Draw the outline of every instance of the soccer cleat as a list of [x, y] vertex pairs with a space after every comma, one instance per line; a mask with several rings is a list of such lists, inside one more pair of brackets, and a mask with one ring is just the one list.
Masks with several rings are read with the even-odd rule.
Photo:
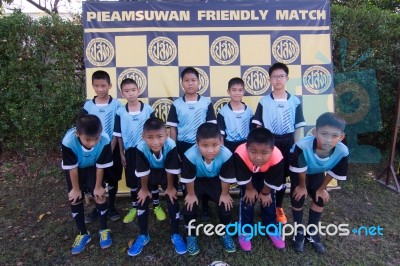
[[320, 239], [320, 238], [319, 234], [318, 234], [311, 236], [307, 236], [305, 242], [307, 243], [311, 243], [311, 244], [316, 252], [321, 253], [326, 253], [326, 249], [324, 245], [322, 243]]
[[189, 254], [190, 255], [194, 255], [198, 254], [200, 250], [197, 242], [197, 238], [194, 236], [187, 236], [186, 238], [187, 246], [187, 250]]
[[166, 219], [166, 215], [164, 211], [162, 210], [161, 206], [156, 206], [154, 209], [154, 214], [155, 214], [158, 221], [162, 221]]
[[80, 235], [82, 234], [77, 235], [73, 244], [72, 247], [71, 251], [72, 255], [75, 255], [81, 253], [84, 249], [87, 244], [91, 241], [91, 237], [89, 233], [88, 234]]
[[239, 235], [239, 244], [243, 251], [247, 251], [247, 252], [252, 250], [251, 240], [245, 235]]
[[271, 235], [268, 234], [268, 235], [272, 242], [274, 247], [276, 247], [278, 249], [284, 249], [285, 247], [285, 243], [282, 239], [281, 236]]
[[174, 234], [171, 236], [171, 240], [175, 247], [175, 252], [176, 250], [177, 254], [185, 254], [187, 251], [187, 247], [180, 234]]
[[99, 215], [98, 217], [98, 212], [96, 208], [93, 208], [92, 212], [85, 216], [85, 220], [84, 220], [86, 224], [90, 223], [98, 219]]
[[116, 221], [120, 219], [121, 217], [119, 212], [117, 211], [115, 207], [111, 207], [113, 208], [109, 208], [108, 211], [108, 216], [111, 221]]
[[131, 223], [135, 218], [137, 214], [137, 208], [131, 208], [126, 216], [124, 217], [123, 222], [124, 223]]
[[276, 211], [276, 222], [284, 224], [288, 223], [287, 222], [287, 218], [284, 212], [283, 208], [278, 208], [277, 206]]
[[304, 250], [304, 233], [302, 231], [298, 231], [296, 235], [293, 237], [292, 244], [293, 249], [298, 252], [303, 252]]
[[100, 247], [103, 249], [109, 248], [111, 246], [112, 242], [111, 233], [110, 229], [99, 230], [99, 239]]
[[135, 242], [132, 245], [129, 249], [128, 251], [128, 255], [131, 256], [136, 256], [141, 253], [142, 250], [145, 245], [149, 242], [150, 238], [148, 235], [139, 235]]
[[236, 251], [235, 245], [233, 240], [232, 237], [227, 234], [224, 235], [220, 237], [220, 238], [222, 242], [224, 249], [226, 252], [231, 253]]

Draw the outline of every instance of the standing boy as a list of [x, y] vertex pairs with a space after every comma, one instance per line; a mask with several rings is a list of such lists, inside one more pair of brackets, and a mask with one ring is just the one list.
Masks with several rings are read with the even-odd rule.
[[91, 241], [91, 237], [86, 228], [84, 220], [84, 208], [83, 203], [84, 193], [88, 192], [92, 194], [96, 203], [96, 208], [99, 213], [101, 228], [99, 232], [100, 246], [103, 249], [110, 247], [112, 243], [110, 231], [107, 227], [107, 205], [103, 180], [104, 169], [113, 165], [110, 143], [108, 136], [102, 132], [102, 125], [100, 119], [94, 115], [82, 115], [77, 120], [76, 127], [69, 130], [64, 137], [62, 141], [62, 169], [65, 170], [68, 192], [68, 198], [71, 204], [71, 212], [80, 233], [75, 240], [71, 252], [73, 254], [78, 254], [82, 252], [87, 244]]
[[[117, 110], [123, 105], [116, 99], [113, 99], [109, 94], [110, 89], [113, 87], [108, 73], [99, 69], [92, 74], [92, 85], [96, 95], [92, 100], [86, 101], [81, 112], [83, 114], [92, 114], [98, 116], [102, 122], [103, 130], [111, 140], [111, 147], [113, 154], [113, 166], [105, 170], [104, 178], [106, 183], [108, 183], [108, 193], [109, 197], [108, 202], [109, 206], [108, 211], [108, 215], [112, 221], [120, 220], [120, 215], [115, 206], [116, 195], [118, 190], [118, 182], [121, 178], [122, 174], [122, 166], [119, 148], [117, 139], [113, 135], [114, 121]], [[90, 214], [85, 217], [85, 222], [89, 223], [98, 218], [98, 213], [95, 207]]]
[[[274, 190], [279, 190], [283, 184], [281, 182], [284, 171], [284, 166], [282, 154], [278, 148], [274, 146], [273, 134], [268, 129], [262, 128], [256, 128], [250, 132], [246, 142], [237, 148], [234, 155], [236, 168], [237, 182], [241, 187], [240, 214], [240, 220], [241, 228], [245, 228], [245, 232], [239, 235], [239, 244], [244, 251], [251, 251], [252, 247], [249, 237], [250, 233], [246, 231], [253, 224], [254, 216], [254, 208], [257, 201], [260, 202], [261, 219], [263, 226], [276, 225], [276, 214], [275, 195]], [[279, 234], [272, 233], [268, 235], [274, 246], [278, 249], [283, 249], [286, 245]]]
[[171, 240], [175, 247], [175, 251], [179, 254], [184, 254], [187, 250], [186, 245], [179, 233], [179, 208], [177, 196], [177, 186], [178, 180], [177, 176], [180, 172], [180, 161], [175, 142], [167, 136], [166, 128], [164, 122], [158, 118], [153, 117], [144, 122], [142, 138], [144, 139], [137, 144], [137, 151], [136, 176], [140, 179], [139, 184], [140, 189], [138, 193], [138, 222], [140, 230], [140, 234], [128, 251], [128, 255], [135, 256], [139, 254], [150, 239], [148, 232], [148, 207], [151, 196], [149, 187], [161, 185], [165, 192], [165, 198], [167, 202], [171, 228]]
[[229, 149], [233, 153], [239, 145], [245, 142], [250, 131], [250, 123], [253, 116], [253, 112], [246, 104], [242, 102], [242, 98], [244, 94], [244, 81], [240, 78], [235, 77], [231, 79], [228, 84], [227, 92], [230, 97], [230, 102], [224, 105], [220, 110], [217, 116], [217, 123], [224, 137], [223, 145]]
[[302, 253], [304, 249], [304, 238], [306, 238], [306, 242], [311, 243], [314, 249], [320, 253], [325, 253], [326, 249], [322, 243], [319, 234], [316, 230], [319, 224], [323, 210], [324, 204], [329, 201], [329, 195], [326, 189], [330, 181], [334, 178], [338, 180], [346, 180], [347, 176], [349, 149], [341, 142], [344, 137], [345, 121], [336, 114], [327, 112], [318, 117], [313, 135], [305, 137], [295, 144], [290, 164], [291, 192], [290, 191], [293, 219], [296, 227], [303, 224], [303, 211], [305, 199], [309, 193], [313, 202], [310, 207], [308, 225], [313, 225], [308, 231], [312, 234], [305, 237], [305, 231], [300, 227], [292, 242], [294, 250]]
[[[185, 184], [187, 189], [187, 194], [185, 198], [184, 219], [186, 228], [188, 228], [187, 249], [190, 255], [196, 255], [200, 251], [194, 229], [197, 216], [198, 204], [198, 200], [202, 195], [206, 195], [218, 205], [220, 223], [226, 225], [230, 223], [231, 217], [231, 212], [233, 205], [233, 201], [229, 194], [229, 186], [236, 181], [232, 154], [226, 147], [222, 146], [222, 138], [221, 133], [217, 125], [213, 123], [204, 123], [198, 128], [196, 136], [197, 144], [193, 146], [185, 152], [183, 159], [182, 166], [181, 182]], [[228, 234], [224, 234], [221, 239], [225, 251], [229, 252], [235, 252], [235, 246], [233, 240]], [[190, 222], [191, 226], [188, 226]]]
[[258, 126], [268, 128], [274, 135], [274, 140], [275, 146], [279, 148], [284, 158], [284, 174], [281, 181], [283, 185], [281, 189], [276, 192], [276, 209], [277, 221], [286, 224], [287, 220], [286, 216], [282, 207], [283, 200], [286, 189], [286, 177], [289, 176], [289, 162], [290, 150], [292, 146], [300, 137], [302, 133], [302, 129], [305, 125], [302, 108], [300, 101], [296, 96], [292, 95], [286, 91], [286, 84], [289, 78], [289, 70], [286, 64], [280, 63], [274, 63], [269, 69], [269, 74], [273, 91], [268, 95], [263, 97], [258, 104], [255, 115], [252, 122]]
[[[136, 146], [142, 139], [142, 134], [143, 126], [146, 120], [151, 117], [154, 117], [154, 111], [151, 106], [138, 100], [140, 93], [137, 83], [132, 78], [127, 78], [122, 81], [120, 85], [122, 95], [127, 101], [126, 105], [118, 110], [115, 119], [114, 136], [120, 140], [120, 152], [122, 161], [126, 167], [126, 185], [130, 188], [131, 194], [132, 207], [122, 221], [125, 223], [129, 223], [133, 221], [137, 214], [137, 205], [138, 207], [137, 197], [138, 179], [135, 173], [136, 165]], [[159, 190], [158, 185], [153, 185], [151, 189], [153, 201], [154, 212], [158, 220], [163, 220], [167, 217], [159, 204]]]

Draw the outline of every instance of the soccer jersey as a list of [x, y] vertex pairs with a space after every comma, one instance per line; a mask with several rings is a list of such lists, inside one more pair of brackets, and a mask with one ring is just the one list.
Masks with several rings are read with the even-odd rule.
[[222, 146], [221, 147], [220, 151], [210, 164], [207, 164], [204, 160], [197, 145], [197, 144], [186, 151], [183, 159], [182, 166], [182, 170], [180, 182], [185, 183], [189, 183], [195, 181], [196, 178], [211, 178], [218, 177], [223, 181], [227, 183], [232, 183], [236, 182], [233, 160], [232, 154], [226, 147]]
[[137, 146], [137, 151], [136, 170], [135, 172], [137, 177], [142, 177], [150, 174], [151, 169], [165, 169], [166, 173], [176, 174], [180, 174], [181, 170], [180, 165], [180, 161], [177, 150], [175, 142], [171, 138], [167, 138], [162, 149], [162, 151], [158, 157], [153, 153], [145, 141], [143, 140], [140, 141]]
[[348, 149], [342, 142], [338, 142], [336, 146], [332, 150], [330, 156], [325, 158], [321, 158], [315, 153], [317, 142], [315, 136], [307, 136], [302, 139], [294, 145], [294, 149], [291, 158], [290, 169], [292, 172], [299, 173], [305, 172], [308, 174], [315, 174], [325, 172], [334, 178], [340, 180], [346, 180], [347, 176], [348, 161], [347, 160], [349, 153]]
[[260, 101], [257, 107], [252, 123], [262, 126], [270, 130], [274, 134], [281, 135], [290, 133], [294, 132], [296, 128], [305, 127], [305, 122], [301, 104], [299, 99], [287, 92], [287, 99], [274, 99], [272, 92], [268, 95], [263, 97]]
[[197, 101], [193, 102], [186, 102], [184, 96], [179, 98], [175, 100], [171, 106], [168, 116], [167, 123], [168, 126], [177, 127], [177, 140], [186, 142], [191, 143], [195, 143], [197, 130], [200, 125], [206, 122], [216, 123], [216, 119], [212, 103], [208, 98], [198, 95]]
[[245, 105], [245, 109], [241, 111], [236, 111], [232, 110], [231, 104], [227, 102], [220, 110], [217, 116], [217, 123], [222, 133], [227, 141], [238, 142], [247, 139], [250, 129], [250, 124], [253, 113], [249, 107]]
[[75, 134], [75, 128], [72, 128], [67, 132], [62, 141], [62, 170], [69, 170], [77, 168], [85, 168], [89, 167], [96, 166], [96, 168], [107, 168], [113, 166], [112, 154], [111, 150], [110, 141], [108, 137], [104, 132], [101, 134], [99, 142], [90, 150], [86, 149], [81, 143], [79, 139]]
[[246, 144], [244, 143], [237, 148], [234, 154], [236, 168], [237, 182], [240, 185], [245, 185], [251, 181], [253, 173], [265, 173], [264, 178], [264, 184], [273, 189], [278, 190], [282, 189], [282, 179], [284, 172], [283, 156], [278, 148], [276, 147], [273, 148], [272, 153], [268, 162], [261, 166], [255, 166], [250, 160], [247, 150]]
[[107, 134], [110, 139], [112, 139], [115, 120], [115, 116], [117, 111], [122, 105], [120, 101], [115, 99], [113, 99], [110, 95], [110, 98], [108, 104], [96, 104], [95, 101], [96, 96], [91, 100], [87, 100], [84, 105], [82, 112], [82, 113], [91, 114], [98, 116], [102, 123], [103, 129], [103, 131]]
[[154, 111], [151, 106], [140, 101], [141, 106], [139, 112], [129, 112], [128, 108], [128, 104], [126, 104], [125, 108], [120, 108], [117, 112], [115, 119], [115, 124], [114, 131], [113, 135], [117, 137], [122, 137], [125, 151], [126, 150], [137, 145], [142, 138], [143, 125], [147, 119], [154, 116]]

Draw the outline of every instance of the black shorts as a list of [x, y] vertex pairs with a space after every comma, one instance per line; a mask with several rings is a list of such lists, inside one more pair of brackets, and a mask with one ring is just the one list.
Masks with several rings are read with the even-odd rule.
[[[306, 177], [306, 184], [307, 192], [312, 199], [315, 204], [320, 207], [324, 207], [324, 204], [322, 199], [320, 198], [316, 199], [315, 195], [317, 190], [321, 185], [322, 184], [325, 177], [325, 173], [318, 173], [316, 174], [307, 174]], [[298, 174], [296, 173], [291, 172], [291, 187], [290, 191], [291, 201], [291, 205], [296, 208], [302, 208], [304, 205], [305, 198], [304, 197], [298, 201], [294, 201], [293, 194], [294, 190], [298, 185], [299, 184], [298, 179]]]
[[286, 178], [290, 175], [289, 171], [290, 157], [290, 150], [292, 147], [294, 143], [294, 133], [287, 133], [289, 134], [277, 135], [274, 134], [274, 145], [279, 148], [284, 158], [284, 174], [282, 182], [282, 184], [286, 184]]
[[[167, 176], [165, 169], [151, 169], [150, 172], [148, 179], [148, 188], [154, 187], [161, 186], [164, 191], [167, 187], [168, 183]], [[178, 189], [178, 176], [174, 174], [174, 185], [175, 189]], [[140, 190], [141, 186], [141, 179], [139, 176], [138, 181], [138, 187]]]
[[121, 160], [121, 158], [119, 149], [119, 145], [118, 142], [113, 152], [113, 166], [110, 167], [105, 169], [104, 178], [105, 182], [110, 184], [114, 184], [118, 182], [122, 178], [123, 166]]
[[228, 148], [232, 153], [234, 153], [237, 147], [246, 142], [246, 140], [238, 141], [230, 141], [224, 140], [224, 146]]
[[195, 193], [198, 199], [202, 199], [203, 195], [207, 195], [218, 205], [222, 190], [221, 185], [221, 181], [219, 177], [215, 177], [213, 178], [196, 178], [194, 182]]
[[[96, 183], [96, 167], [94, 166], [92, 167], [82, 168], [78, 168], [78, 177], [79, 187], [82, 193], [82, 200], [85, 193], [90, 193], [93, 197], [93, 193]], [[65, 173], [66, 177], [67, 186], [68, 194], [72, 189], [72, 185], [70, 175], [70, 171], [66, 169]], [[102, 183], [103, 187], [105, 187], [105, 182]]]
[[178, 153], [179, 155], [181, 160], [183, 160], [184, 153], [190, 148], [194, 145], [196, 144], [194, 143], [190, 143], [182, 141], [178, 141], [176, 142]]
[[135, 173], [136, 167], [136, 160], [137, 148], [133, 147], [126, 150], [125, 151], [126, 167], [125, 172], [126, 186], [130, 188], [137, 188], [138, 186], [138, 179]]
[[[252, 178], [250, 182], [252, 182], [253, 187], [255, 188], [258, 193], [260, 193], [262, 190], [265, 184], [264, 183], [265, 173], [260, 172], [258, 173], [254, 173], [252, 174]], [[242, 185], [240, 186], [241, 192], [241, 197], [244, 196], [246, 189], [246, 185]]]

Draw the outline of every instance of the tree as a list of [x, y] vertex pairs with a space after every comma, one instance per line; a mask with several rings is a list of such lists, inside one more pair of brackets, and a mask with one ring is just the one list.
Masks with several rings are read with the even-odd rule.
[[[34, 6], [38, 9], [50, 15], [54, 14], [58, 14], [58, 10], [60, 2], [60, 0], [24, 0]], [[14, 0], [0, 0], [0, 10], [4, 9], [3, 8], [3, 3], [5, 4], [9, 4], [13, 3]], [[70, 2], [70, 0], [66, 0], [64, 1]], [[1, 14], [1, 10], [0, 12]]]
[[400, 12], [400, 1], [398, 0], [332, 0], [331, 3], [332, 3], [345, 6], [352, 8], [354, 8], [362, 6], [372, 7], [376, 7], [382, 10], [385, 10], [393, 12], [398, 13]]

